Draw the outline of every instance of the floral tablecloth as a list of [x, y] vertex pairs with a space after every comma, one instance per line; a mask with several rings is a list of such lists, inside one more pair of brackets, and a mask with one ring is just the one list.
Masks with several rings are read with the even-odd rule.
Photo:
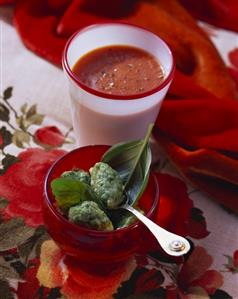
[[[238, 299], [238, 218], [211, 200], [199, 190], [195, 190], [182, 180], [160, 151], [155, 143], [158, 160], [156, 164], [157, 178], [160, 185], [160, 208], [157, 217], [157, 222], [167, 228], [185, 236], [191, 241], [192, 251], [182, 259], [171, 259], [158, 252], [153, 252], [145, 256], [136, 256], [122, 268], [115, 269], [110, 275], [102, 276], [93, 274], [81, 269], [77, 262], [67, 258], [50, 238], [45, 229], [41, 213], [44, 177], [51, 164], [67, 151], [76, 147], [71, 124], [67, 86], [61, 70], [31, 53], [24, 47], [11, 23], [11, 7], [0, 8], [1, 23], [0, 28], [1, 32], [0, 125], [0, 152], [2, 164], [0, 171], [0, 299], [17, 298], [21, 299], [46, 298], [90, 299], [111, 298], [166, 298], [199, 299], [212, 298], [222, 299], [231, 298]], [[233, 75], [237, 75], [233, 49], [238, 48], [238, 35], [201, 24], [210, 35], [228, 65]]]

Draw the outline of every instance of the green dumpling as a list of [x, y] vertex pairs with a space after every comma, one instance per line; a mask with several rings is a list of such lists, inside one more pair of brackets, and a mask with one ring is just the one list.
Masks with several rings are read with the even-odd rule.
[[89, 171], [91, 175], [91, 186], [94, 191], [99, 199], [101, 200], [105, 207], [112, 208], [119, 206], [124, 200], [123, 192], [124, 190], [123, 182], [118, 173], [107, 164], [102, 162], [97, 162]]
[[69, 209], [68, 218], [73, 223], [88, 227], [89, 228], [102, 231], [111, 231], [114, 229], [111, 221], [103, 210], [101, 210], [96, 202], [90, 201], [85, 201], [80, 204], [72, 207]]
[[62, 173], [61, 177], [65, 177], [75, 179], [80, 181], [86, 184], [90, 185], [90, 177], [89, 173], [81, 169], [77, 169], [70, 171], [66, 171], [63, 173]]

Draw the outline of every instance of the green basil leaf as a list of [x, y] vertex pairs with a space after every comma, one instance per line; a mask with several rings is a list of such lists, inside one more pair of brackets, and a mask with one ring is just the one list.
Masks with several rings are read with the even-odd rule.
[[137, 201], [140, 197], [144, 190], [148, 182], [149, 173], [152, 157], [150, 148], [149, 143], [149, 138], [153, 127], [152, 123], [148, 128], [147, 134], [143, 140], [133, 141], [125, 143], [120, 143], [113, 146], [102, 156], [102, 161], [108, 164], [119, 173], [124, 183], [125, 187], [125, 192], [127, 193], [128, 201], [129, 205], [135, 205]]
[[58, 205], [61, 210], [65, 211], [69, 209], [70, 207], [81, 203], [86, 200], [90, 200], [97, 201], [93, 191], [90, 186], [77, 180], [71, 178], [61, 177], [62, 178], [57, 178], [52, 181], [51, 184], [51, 188], [56, 200]]

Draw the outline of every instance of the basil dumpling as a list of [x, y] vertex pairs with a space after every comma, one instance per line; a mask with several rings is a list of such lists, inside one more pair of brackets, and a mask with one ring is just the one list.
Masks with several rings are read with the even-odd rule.
[[68, 217], [71, 222], [93, 229], [103, 231], [111, 231], [114, 229], [111, 221], [104, 211], [100, 209], [97, 203], [92, 201], [85, 201], [80, 204], [72, 207], [69, 210]]
[[66, 171], [63, 173], [62, 173], [61, 177], [63, 177], [75, 179], [80, 181], [86, 184], [90, 185], [90, 177], [89, 173], [81, 169], [77, 169], [70, 171]]
[[91, 175], [91, 186], [97, 196], [102, 202], [106, 208], [114, 208], [119, 206], [124, 200], [124, 193], [123, 195], [124, 189], [123, 182], [118, 173], [112, 168], [108, 164], [101, 162], [97, 162], [89, 171]]

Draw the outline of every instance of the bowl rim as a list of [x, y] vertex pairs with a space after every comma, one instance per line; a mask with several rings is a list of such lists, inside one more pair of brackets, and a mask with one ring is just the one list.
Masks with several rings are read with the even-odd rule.
[[[68, 152], [55, 161], [49, 169], [46, 175], [44, 183], [44, 190], [43, 199], [47, 206], [50, 210], [53, 215], [64, 224], [68, 226], [72, 226], [75, 230], [79, 230], [80, 232], [85, 231], [85, 233], [97, 236], [108, 236], [123, 233], [129, 230], [132, 230], [139, 226], [141, 222], [138, 220], [134, 223], [128, 226], [111, 231], [99, 231], [87, 228], [76, 224], [71, 222], [65, 217], [60, 213], [54, 205], [48, 192], [48, 188], [50, 188], [50, 177], [54, 169], [58, 164], [63, 163], [64, 159], [74, 153], [83, 149], [101, 147], [109, 148], [111, 146], [105, 145], [89, 145], [87, 146], [79, 147], [75, 149]], [[159, 185], [155, 175], [152, 171], [149, 176], [152, 178], [155, 189], [155, 194], [153, 203], [150, 209], [145, 215], [149, 218], [152, 214], [159, 204], [160, 193], [159, 192]]]
[[[107, 21], [101, 21], [103, 22], [98, 22], [82, 28], [78, 30], [73, 34], [71, 36], [68, 40], [64, 48], [62, 58], [62, 64], [63, 68], [72, 80], [84, 90], [96, 96], [112, 100], [138, 100], [145, 97], [149, 96], [163, 89], [173, 78], [175, 71], [175, 59], [173, 54], [170, 48], [166, 42], [158, 35], [151, 31], [141, 26], [133, 24], [123, 21], [114, 21], [116, 22], [111, 21], [105, 22]], [[171, 70], [162, 82], [157, 86], [149, 91], [137, 94], [123, 95], [105, 93], [102, 91], [97, 90], [90, 87], [83, 83], [73, 72], [69, 65], [67, 56], [69, 47], [71, 43], [77, 36], [83, 32], [87, 31], [99, 26], [111, 26], [113, 25], [117, 25], [135, 28], [138, 30], [146, 32], [152, 35], [158, 39], [167, 49], [172, 61], [171, 66]]]

